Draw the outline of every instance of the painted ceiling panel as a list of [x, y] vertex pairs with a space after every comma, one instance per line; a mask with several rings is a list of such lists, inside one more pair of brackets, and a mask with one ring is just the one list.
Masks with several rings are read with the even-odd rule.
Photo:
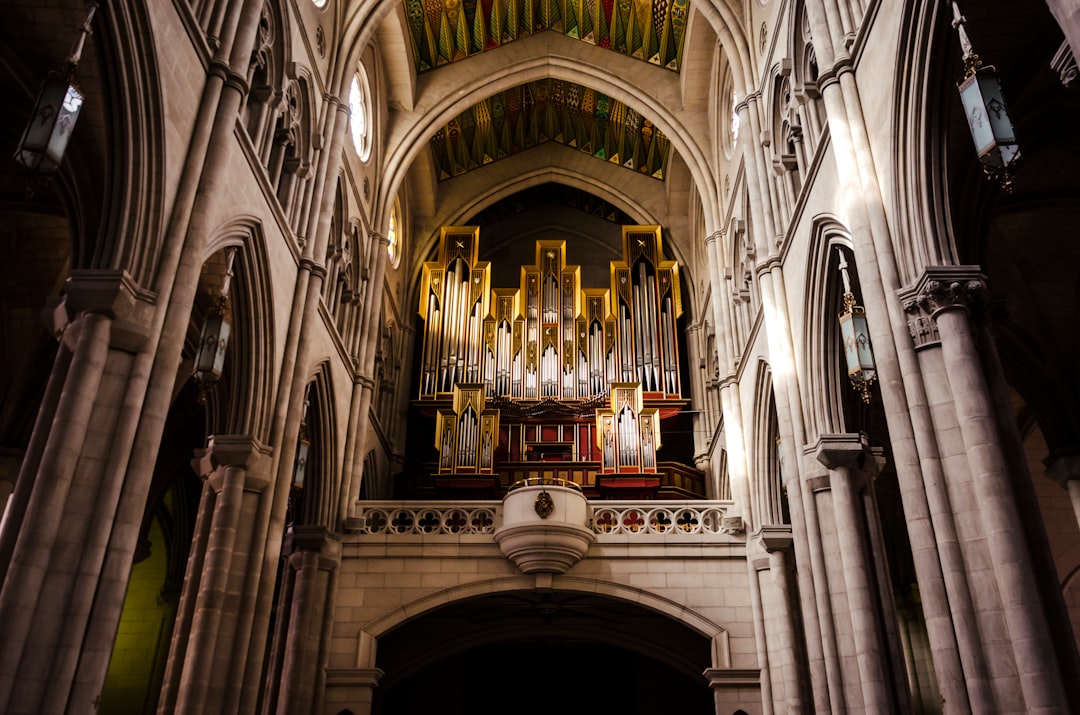
[[520, 85], [482, 100], [452, 120], [431, 138], [431, 147], [439, 180], [443, 181], [497, 160], [503, 159], [548, 142], [556, 142], [660, 180], [664, 180], [670, 142], [667, 137], [642, 115], [618, 101], [594, 90], [571, 82], [548, 78]]
[[535, 33], [550, 30], [676, 71], [680, 71], [689, 0], [403, 0], [409, 26], [413, 57], [418, 72], [424, 72]]

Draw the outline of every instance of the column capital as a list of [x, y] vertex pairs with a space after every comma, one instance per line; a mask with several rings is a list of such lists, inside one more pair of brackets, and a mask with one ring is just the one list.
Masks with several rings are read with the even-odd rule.
[[978, 266], [962, 265], [958, 266], [928, 266], [914, 286], [900, 291], [900, 297], [907, 312], [923, 311], [933, 317], [938, 312], [949, 309], [968, 309], [981, 307], [988, 302], [989, 294], [986, 278]]
[[854, 467], [862, 468], [871, 453], [864, 434], [845, 433], [843, 434], [830, 434], [822, 435], [809, 451], [814, 455], [818, 462], [831, 470], [843, 467]]
[[[213, 435], [205, 449], [196, 450], [192, 465], [193, 469], [204, 479], [209, 479], [221, 469], [230, 467], [243, 469], [246, 473], [245, 490], [263, 491], [269, 484], [268, 477], [272, 454], [272, 450], [259, 442], [254, 437], [246, 435]], [[217, 482], [215, 489], [221, 486]]]
[[1057, 453], [1051, 455], [1044, 460], [1045, 472], [1047, 477], [1063, 485], [1072, 480], [1080, 480], [1080, 453]]
[[324, 570], [333, 570], [340, 561], [341, 553], [341, 542], [335, 535], [322, 526], [304, 525], [298, 525], [290, 528], [286, 538], [285, 551], [292, 551], [294, 556], [304, 552], [316, 552], [319, 557], [319, 569]]
[[908, 316], [908, 329], [916, 351], [941, 343], [937, 323], [937, 316], [944, 310], [955, 309], [980, 313], [989, 304], [989, 293], [986, 279], [977, 266], [934, 266], [925, 268], [923, 275], [914, 285], [897, 292]]
[[75, 270], [67, 280], [61, 301], [46, 308], [43, 315], [48, 328], [53, 335], [62, 336], [68, 327], [76, 322], [79, 315], [86, 313], [107, 316], [112, 322], [110, 329], [110, 347], [133, 353], [138, 352], [145, 344], [150, 331], [155, 294], [140, 287], [128, 272], [121, 270]]
[[783, 552], [790, 550], [793, 545], [792, 527], [789, 525], [762, 525], [753, 536], [768, 553]]

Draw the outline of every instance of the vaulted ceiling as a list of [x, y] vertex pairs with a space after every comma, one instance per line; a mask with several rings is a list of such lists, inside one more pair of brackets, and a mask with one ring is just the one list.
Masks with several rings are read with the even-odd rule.
[[418, 72], [426, 71], [542, 31], [553, 31], [676, 71], [680, 70], [683, 43], [690, 0], [479, 0], [403, 0], [411, 36], [413, 57]]
[[575, 83], [552, 79], [544, 79], [523, 84], [481, 100], [452, 120], [432, 137], [431, 146], [439, 180], [448, 179], [497, 160], [506, 158], [550, 141], [574, 148], [593, 156], [663, 181], [670, 141], [648, 119], [622, 103], [592, 89]]
[[[439, 182], [552, 141], [659, 180], [664, 180], [670, 145], [668, 138], [647, 117], [593, 88], [563, 80], [545, 79], [522, 84], [483, 98], [441, 127], [429, 141]], [[412, 56], [417, 73], [425, 73], [539, 32], [554, 32], [677, 72], [681, 69], [689, 0], [466, 0], [403, 0]]]

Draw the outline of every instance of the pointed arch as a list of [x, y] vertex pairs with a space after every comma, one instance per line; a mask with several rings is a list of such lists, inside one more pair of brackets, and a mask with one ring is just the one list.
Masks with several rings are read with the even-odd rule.
[[854, 259], [852, 238], [844, 223], [833, 214], [821, 214], [812, 219], [804, 286], [807, 286], [802, 311], [806, 317], [802, 342], [807, 374], [802, 386], [804, 393], [802, 400], [807, 439], [812, 442], [820, 435], [848, 432], [845, 416], [845, 397], [851, 388], [839, 367], [842, 356], [837, 319], [840, 310], [842, 289], [839, 275], [837, 250], [844, 251], [849, 267], [853, 274], [853, 285], [857, 286], [857, 270]]
[[210, 433], [251, 435], [264, 442], [269, 438], [274, 389], [273, 381], [274, 309], [264, 234], [261, 224], [254, 217], [236, 217], [217, 230], [209, 243], [207, 262], [227, 248], [235, 248], [234, 271], [229, 298], [233, 316], [228, 351], [226, 355], [226, 371], [211, 403], [208, 407], [208, 421], [212, 427]]
[[778, 419], [773, 391], [774, 390], [772, 372], [767, 362], [760, 360], [758, 366], [754, 395], [755, 413], [753, 417], [750, 462], [752, 512], [756, 522], [754, 526], [783, 524], [790, 523], [783, 477], [784, 473]]

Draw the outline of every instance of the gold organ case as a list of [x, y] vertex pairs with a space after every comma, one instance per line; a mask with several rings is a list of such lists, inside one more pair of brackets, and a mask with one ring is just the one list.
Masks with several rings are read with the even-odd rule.
[[611, 261], [608, 287], [582, 287], [580, 266], [568, 264], [565, 240], [536, 240], [534, 264], [521, 266], [518, 288], [492, 288], [490, 263], [478, 259], [480, 234], [478, 226], [442, 227], [437, 260], [423, 264], [419, 313], [424, 322], [417, 406], [423, 414], [435, 417], [436, 466], [405, 477], [404, 496], [496, 496], [521, 479], [547, 477], [578, 482], [590, 497], [703, 497], [703, 474], [684, 464], [659, 462], [657, 451], [662, 445], [661, 419], [677, 415], [688, 402], [682, 397], [677, 322], [682, 313], [677, 262], [665, 259], [660, 225], [622, 227], [623, 260]]

